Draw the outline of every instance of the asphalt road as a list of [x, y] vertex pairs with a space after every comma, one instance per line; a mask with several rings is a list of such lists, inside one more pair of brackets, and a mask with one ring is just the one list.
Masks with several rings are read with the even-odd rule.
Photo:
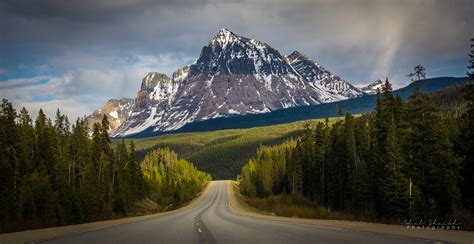
[[428, 243], [429, 241], [396, 236], [356, 231], [302, 224], [283, 222], [243, 216], [231, 212], [228, 205], [227, 187], [225, 181], [217, 181], [212, 183], [211, 188], [200, 204], [194, 207], [168, 215], [137, 222], [125, 224], [45, 241], [47, 243], [261, 243], [384, 243]]

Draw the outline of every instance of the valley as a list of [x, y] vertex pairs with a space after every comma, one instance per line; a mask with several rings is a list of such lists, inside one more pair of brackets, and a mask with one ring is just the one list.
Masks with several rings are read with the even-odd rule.
[[[295, 139], [301, 134], [306, 123], [314, 123], [325, 120], [322, 119], [317, 120], [309, 120], [277, 125], [242, 129], [221, 130], [209, 132], [198, 132], [167, 134], [153, 137], [136, 139], [125, 139], [125, 141], [135, 141], [139, 157], [143, 157], [152, 148], [167, 147], [175, 151], [183, 158], [192, 161], [199, 169], [210, 173], [214, 179], [232, 179], [236, 177], [244, 163], [257, 151], [258, 147], [265, 145], [272, 145], [281, 143], [292, 138]], [[330, 122], [335, 121], [331, 117]]]
[[0, 244], [13, 243], [271, 243], [474, 243], [474, 75], [473, 0], [407, 0], [227, 1], [72, 0], [64, 1], [1, 0], [0, 5], [0, 163]]

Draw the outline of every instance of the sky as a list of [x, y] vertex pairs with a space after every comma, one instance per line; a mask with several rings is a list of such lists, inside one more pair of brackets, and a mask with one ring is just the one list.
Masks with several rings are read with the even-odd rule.
[[470, 39], [474, 37], [474, 0], [307, 0], [236, 1], [222, 0], [179, 0], [175, 1], [137, 0], [1, 0], [0, 5], [0, 97], [9, 99], [17, 109], [25, 106], [34, 118], [40, 107], [52, 118], [57, 108], [73, 119], [91, 113], [112, 98], [135, 97], [143, 77], [151, 70], [170, 75], [178, 68], [191, 63], [198, 58], [202, 47], [206, 45], [219, 29], [226, 28], [237, 34], [263, 41], [284, 54], [297, 50], [321, 64], [328, 70], [357, 86], [365, 85], [377, 79], [388, 77], [396, 88], [408, 85], [410, 81], [406, 76], [418, 63], [426, 67], [427, 77], [465, 76], [470, 46]]

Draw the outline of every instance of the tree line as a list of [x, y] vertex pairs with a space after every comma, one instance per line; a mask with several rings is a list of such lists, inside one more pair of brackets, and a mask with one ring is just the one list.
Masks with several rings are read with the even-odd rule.
[[178, 159], [177, 154], [167, 148], [162, 149], [155, 149], [147, 154], [141, 164], [144, 176], [150, 188], [150, 193], [149, 197], [154, 201], [162, 205], [167, 205], [175, 203], [179, 204], [187, 201], [196, 195], [211, 178], [209, 174], [197, 170], [195, 166], [187, 161], [182, 159]]
[[440, 112], [440, 108], [432, 100], [430, 96], [416, 89], [406, 103], [401, 97], [392, 95], [391, 84], [387, 81], [379, 93], [375, 112], [357, 117], [348, 114], [331, 125], [328, 120], [314, 125], [306, 125], [302, 136], [295, 141], [289, 141], [281, 145], [260, 148], [257, 153], [242, 169], [239, 178], [241, 192], [248, 196], [261, 198], [276, 194], [300, 194], [319, 205], [332, 210], [342, 211], [353, 215], [393, 221], [411, 217], [427, 219], [467, 216], [466, 211], [474, 214], [473, 165], [473, 139], [472, 132], [474, 117], [474, 84], [467, 85], [469, 102], [464, 112], [453, 117]]
[[[123, 140], [113, 144], [108, 134], [109, 124], [105, 115], [101, 123], [97, 123], [89, 130], [85, 119], [77, 119], [73, 125], [58, 109], [54, 121], [50, 120], [41, 109], [34, 123], [27, 110], [23, 107], [18, 114], [9, 101], [3, 98], [0, 111], [0, 232], [4, 232], [32, 228], [79, 223], [127, 215], [136, 202], [150, 196], [168, 196], [164, 194], [157, 195], [154, 184], [149, 180], [148, 173], [154, 171], [153, 167], [161, 168], [162, 163], [166, 165], [166, 170], [172, 178], [164, 176], [169, 187], [166, 194], [176, 194], [167, 200], [168, 204], [185, 200], [190, 194], [197, 193], [209, 178], [203, 177], [190, 163], [181, 161], [151, 162], [157, 159], [150, 156], [142, 168], [137, 160], [133, 141], [127, 146]], [[160, 197], [153, 197], [154, 201], [161, 202]], [[198, 175], [199, 180], [192, 178], [194, 174]], [[175, 188], [177, 182], [181, 185]], [[173, 153], [166, 151], [167, 155]]]

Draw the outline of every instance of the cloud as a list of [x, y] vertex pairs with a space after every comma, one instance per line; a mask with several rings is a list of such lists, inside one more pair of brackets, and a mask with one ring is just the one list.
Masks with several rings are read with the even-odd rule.
[[[0, 92], [21, 102], [32, 102], [47, 99], [67, 99], [97, 107], [110, 98], [134, 96], [144, 75], [149, 71], [158, 71], [169, 75], [176, 69], [191, 62], [198, 57], [201, 49], [218, 29], [225, 27], [239, 34], [260, 40], [287, 54], [295, 50], [301, 51], [330, 70], [356, 85], [366, 84], [376, 79], [388, 77], [395, 83], [393, 87], [400, 87], [410, 82], [405, 76], [417, 63], [426, 66], [428, 77], [441, 76], [461, 76], [465, 74], [469, 49], [469, 39], [474, 36], [474, 20], [471, 16], [474, 8], [471, 0], [421, 0], [417, 1], [405, 0], [394, 1], [390, 0], [299, 0], [295, 1], [277, 0], [272, 1], [196, 0], [161, 1], [143, 0], [71, 0], [66, 2], [54, 0], [33, 1], [21, 0], [0, 0], [0, 27], [2, 31], [0, 49], [0, 77], [4, 80], [25, 79], [29, 77], [46, 76], [50, 77], [48, 84], [26, 85], [27, 80], [10, 82], [25, 82], [23, 89], [13, 89], [5, 83]], [[82, 94], [89, 94], [90, 100]]]
[[0, 81], [0, 89], [18, 88], [24, 86], [35, 85], [40, 84], [37, 82], [43, 81], [48, 79], [50, 77], [44, 76], [35, 76], [37, 77], [27, 78], [10, 79], [8, 80]]
[[64, 56], [54, 58], [49, 61], [49, 65], [54, 69], [62, 71], [65, 75], [62, 79], [61, 85], [57, 87], [59, 96], [74, 96], [77, 94], [87, 93], [95, 96], [113, 98], [125, 96], [130, 97], [135, 96], [140, 86], [142, 78], [149, 72], [156, 71], [170, 75], [176, 68], [191, 62], [191, 58], [177, 55], [165, 54], [155, 56], [149, 55], [127, 56], [118, 56], [106, 57], [94, 56], [90, 54], [78, 54], [70, 53]]
[[[63, 101], [65, 106], [72, 106], [64, 109], [64, 113], [72, 118], [81, 117], [92, 112], [103, 105], [110, 98], [135, 97], [141, 83], [142, 78], [149, 72], [156, 71], [171, 75], [176, 67], [190, 63], [192, 59], [183, 56], [166, 54], [155, 56], [148, 55], [142, 56], [112, 57], [100, 57], [84, 54], [69, 53], [60, 57], [51, 58], [45, 66], [60, 72], [60, 76], [38, 76], [30, 78], [23, 78], [0, 81], [0, 96], [13, 101], [18, 109], [24, 106], [29, 110], [38, 110], [40, 105], [53, 106], [46, 108], [49, 112], [58, 109], [52, 105], [60, 105]], [[75, 110], [71, 107], [80, 104], [79, 109]]]
[[76, 118], [82, 117], [86, 114], [88, 114], [90, 110], [90, 106], [88, 106], [82, 102], [71, 99], [57, 99], [53, 100], [40, 102], [22, 102], [15, 104], [16, 109], [20, 109], [23, 107], [27, 108], [28, 112], [29, 112], [33, 119], [36, 119], [38, 113], [41, 108], [45, 114], [50, 118], [54, 118], [56, 114], [56, 110], [59, 109], [61, 113], [67, 115], [71, 123], [75, 122]]

